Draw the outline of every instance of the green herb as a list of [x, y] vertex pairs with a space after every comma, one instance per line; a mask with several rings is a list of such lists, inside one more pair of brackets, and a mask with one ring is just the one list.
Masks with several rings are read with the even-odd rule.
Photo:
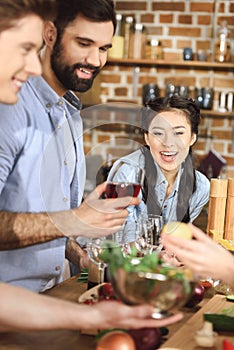
[[[174, 279], [181, 280], [184, 282], [184, 286], [187, 293], [189, 293], [191, 289], [190, 284], [185, 275], [183, 271], [178, 271], [178, 269], [168, 265], [164, 264], [156, 253], [151, 254], [147, 254], [142, 257], [138, 257], [137, 254], [138, 254], [137, 249], [131, 249], [131, 253], [127, 255], [123, 254], [121, 247], [117, 246], [113, 241], [105, 240], [102, 247], [102, 252], [99, 256], [101, 260], [108, 264], [111, 274], [115, 274], [116, 271], [120, 268], [124, 269], [128, 273], [134, 272], [157, 273], [162, 274], [170, 278], [171, 277]], [[149, 291], [152, 287], [153, 290], [153, 286], [149, 286]]]
[[[121, 247], [117, 246], [113, 241], [106, 240], [103, 244], [102, 248], [102, 252], [100, 255], [100, 259], [107, 263], [110, 269], [113, 274], [118, 268], [122, 268], [128, 272], [156, 272], [158, 266], [161, 262], [157, 254], [148, 254], [142, 257], [137, 257], [137, 249], [132, 248], [130, 254], [125, 256], [122, 251]], [[166, 271], [169, 268], [165, 268]]]

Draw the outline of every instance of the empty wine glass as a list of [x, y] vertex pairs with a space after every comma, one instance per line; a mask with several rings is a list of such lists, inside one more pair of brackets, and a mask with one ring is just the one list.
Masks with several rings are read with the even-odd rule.
[[130, 219], [128, 218], [123, 225], [121, 230], [116, 233], [118, 237], [118, 245], [121, 246], [123, 254], [126, 256], [126, 255], [131, 254], [132, 250], [132, 247], [135, 247], [135, 242], [136, 238], [138, 235], [138, 222], [132, 218], [133, 219]]
[[138, 250], [144, 254], [150, 254], [154, 252], [159, 252], [162, 250], [162, 246], [160, 243], [160, 236], [163, 225], [163, 217], [159, 215], [150, 214], [148, 215], [144, 215], [139, 218], [138, 223], [138, 227], [137, 236], [135, 242], [135, 244]]
[[111, 240], [115, 243], [116, 247], [120, 246], [121, 244], [120, 240], [121, 238], [116, 233], [105, 237], [94, 238], [90, 240], [87, 244], [87, 251], [89, 259], [97, 266], [98, 266], [98, 284], [102, 284], [104, 281], [105, 276], [105, 272], [107, 265], [100, 257], [100, 254], [104, 252], [105, 248], [104, 241], [107, 240]]
[[145, 173], [144, 169], [138, 165], [132, 163], [127, 160], [121, 160], [118, 165], [113, 167], [108, 175], [107, 184], [105, 192], [105, 198], [115, 198], [122, 197], [126, 196], [137, 197], [143, 185]]
[[105, 239], [105, 237], [101, 238], [98, 238], [92, 239], [91, 238], [87, 245], [87, 251], [89, 259], [96, 265], [98, 266], [98, 273], [99, 271], [98, 278], [98, 283], [100, 284], [104, 282], [104, 275], [107, 264], [102, 261], [99, 256], [103, 251], [103, 247], [102, 246]]

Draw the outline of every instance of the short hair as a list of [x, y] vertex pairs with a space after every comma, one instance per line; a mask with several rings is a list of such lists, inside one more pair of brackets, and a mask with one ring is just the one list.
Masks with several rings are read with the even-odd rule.
[[56, 12], [56, 0], [0, 0], [0, 32], [8, 29], [15, 25], [16, 21], [26, 16], [31, 15], [35, 15], [39, 16], [43, 20], [53, 20], [55, 16]]
[[86, 18], [91, 21], [96, 22], [105, 22], [112, 21], [114, 28], [114, 32], [116, 28], [116, 16], [114, 2], [111, 0], [57, 0], [57, 14], [56, 18], [54, 22], [56, 26], [58, 32], [61, 36], [63, 34], [64, 30], [68, 25], [70, 23], [76, 19], [78, 15], [80, 15]]

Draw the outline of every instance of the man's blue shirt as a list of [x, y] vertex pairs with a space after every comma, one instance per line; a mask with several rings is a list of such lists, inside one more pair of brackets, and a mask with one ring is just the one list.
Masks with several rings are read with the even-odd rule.
[[[15, 212], [45, 212], [65, 210], [76, 207], [80, 204], [83, 194], [85, 179], [85, 161], [83, 147], [83, 128], [79, 110], [55, 93], [42, 77], [32, 77], [23, 87], [20, 94], [19, 101], [15, 106], [0, 104], [0, 210]], [[20, 249], [0, 252], [0, 280], [25, 287], [36, 291], [40, 291], [55, 283], [60, 281], [64, 262], [66, 238], [61, 238], [49, 242], [35, 245]]]

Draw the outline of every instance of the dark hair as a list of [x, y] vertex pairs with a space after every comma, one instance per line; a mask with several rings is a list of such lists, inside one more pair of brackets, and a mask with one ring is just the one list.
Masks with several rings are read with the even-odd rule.
[[179, 110], [184, 112], [191, 127], [191, 132], [198, 135], [198, 128], [201, 118], [200, 114], [200, 110], [196, 103], [191, 99], [185, 98], [178, 96], [172, 96], [170, 97], [159, 97], [149, 101], [146, 105], [142, 110], [142, 125], [141, 125], [143, 133], [148, 133], [149, 128], [150, 124], [155, 116], [159, 113], [165, 111]]
[[114, 3], [112, 0], [57, 0], [57, 16], [54, 22], [57, 28], [60, 37], [63, 33], [68, 24], [75, 20], [78, 15], [81, 15], [91, 21], [96, 22], [105, 22], [112, 21], [114, 28], [114, 32], [116, 27], [116, 16], [115, 12]]
[[[201, 118], [200, 113], [200, 109], [192, 99], [188, 99], [178, 96], [174, 96], [170, 97], [161, 97], [150, 100], [142, 110], [142, 118], [141, 125], [143, 134], [147, 134], [152, 121], [157, 114], [164, 111], [183, 111], [191, 127], [191, 133], [198, 134], [198, 128]], [[189, 207], [189, 201], [196, 188], [196, 178], [191, 155], [191, 146], [184, 163], [184, 169], [180, 180], [177, 205], [177, 221], [190, 222]], [[152, 155], [148, 146], [142, 146], [141, 151], [145, 158], [145, 170], [146, 174], [145, 181], [142, 191], [143, 195], [143, 199], [146, 203], [148, 212], [150, 214], [161, 214], [161, 207], [155, 194], [155, 187], [157, 180], [157, 172]]]
[[43, 20], [53, 20], [55, 16], [56, 4], [56, 0], [0, 0], [0, 32], [1, 32], [10, 28], [16, 24], [16, 21], [26, 16], [31, 14], [39, 16]]

